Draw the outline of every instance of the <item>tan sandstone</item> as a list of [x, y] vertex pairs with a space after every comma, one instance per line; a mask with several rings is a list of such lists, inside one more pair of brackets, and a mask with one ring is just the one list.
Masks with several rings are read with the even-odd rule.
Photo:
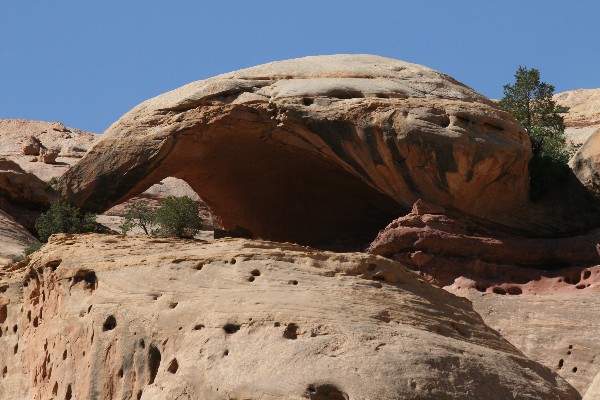
[[304, 58], [271, 63], [192, 83], [142, 103], [113, 124], [82, 160], [62, 177], [60, 188], [65, 198], [86, 209], [101, 212], [136, 195], [167, 176], [182, 178], [204, 199], [222, 226], [227, 230], [246, 229], [256, 237], [311, 243], [322, 243], [346, 236], [361, 235], [367, 240], [419, 198], [488, 218], [505, 219], [511, 210], [527, 202], [528, 188], [527, 162], [531, 154], [528, 138], [523, 129], [507, 114], [496, 109], [488, 99], [448, 76], [423, 66], [371, 55], [337, 55]]
[[484, 325], [467, 301], [434, 287], [393, 261], [365, 254], [335, 254], [284, 243], [230, 239], [208, 243], [178, 240], [91, 235], [58, 235], [26, 262], [4, 272], [4, 294], [0, 296], [1, 311], [0, 365], [4, 375], [0, 382], [0, 394], [3, 398], [190, 399], [417, 399], [580, 399], [579, 394], [551, 370], [529, 360], [493, 330]]
[[600, 89], [579, 89], [556, 94], [553, 98], [558, 104], [569, 108], [568, 112], [564, 114], [565, 124], [566, 128], [565, 132], [568, 138], [577, 144], [581, 144], [585, 143], [591, 134], [598, 129], [600, 129]]

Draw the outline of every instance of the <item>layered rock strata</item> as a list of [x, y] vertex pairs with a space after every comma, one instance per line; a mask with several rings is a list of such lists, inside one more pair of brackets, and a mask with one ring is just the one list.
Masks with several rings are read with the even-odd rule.
[[168, 176], [184, 179], [206, 202], [226, 230], [245, 229], [257, 237], [318, 244], [349, 236], [362, 235], [366, 240], [420, 198], [490, 219], [506, 219], [509, 211], [527, 202], [528, 190], [527, 164], [531, 151], [526, 133], [509, 115], [498, 110], [486, 98], [448, 76], [422, 66], [370, 55], [338, 55], [303, 58], [267, 64], [192, 83], [142, 103], [113, 124], [82, 160], [63, 177], [59, 188], [66, 199], [85, 209], [101, 212], [142, 192], [153, 184]]
[[283, 243], [241, 240], [224, 240], [208, 243], [159, 239], [92, 235], [53, 235], [48, 245], [4, 276], [1, 318], [0, 359], [3, 377], [0, 381], [0, 395], [4, 398], [52, 398], [177, 399], [203, 398], [218, 399], [245, 398], [278, 399], [432, 399], [580, 399], [580, 395], [553, 371], [529, 360], [493, 330], [484, 325], [467, 301], [432, 286], [393, 261], [365, 254], [335, 254]]

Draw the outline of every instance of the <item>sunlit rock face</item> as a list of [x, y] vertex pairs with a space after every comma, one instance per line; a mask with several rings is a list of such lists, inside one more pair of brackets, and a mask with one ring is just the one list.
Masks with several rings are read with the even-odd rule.
[[359, 236], [367, 240], [420, 198], [484, 218], [498, 219], [527, 202], [528, 182], [527, 162], [532, 154], [526, 133], [510, 116], [496, 109], [485, 97], [444, 74], [419, 65], [371, 55], [336, 55], [303, 58], [271, 63], [188, 84], [140, 104], [113, 124], [81, 161], [64, 176], [59, 187], [64, 197], [79, 206], [99, 213], [136, 195], [167, 176], [182, 178], [204, 199], [224, 229], [244, 228], [256, 237], [312, 244]]
[[0, 316], [2, 332], [0, 339], [0, 397], [8, 399], [233, 399], [457, 399], [520, 399], [575, 400], [581, 396], [552, 370], [530, 360], [483, 322], [470, 303], [426, 282], [396, 262], [368, 254], [325, 252], [290, 244], [233, 239], [210, 242], [88, 234], [84, 235], [56, 235], [28, 261], [14, 266], [10, 274], [0, 276]]

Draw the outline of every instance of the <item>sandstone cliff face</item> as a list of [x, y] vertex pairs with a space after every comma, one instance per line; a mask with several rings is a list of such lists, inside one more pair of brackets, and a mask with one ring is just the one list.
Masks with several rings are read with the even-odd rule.
[[20, 256], [25, 248], [31, 244], [37, 242], [37, 240], [11, 216], [0, 210], [0, 266], [4, 266], [10, 264], [15, 258]]
[[558, 104], [569, 108], [568, 112], [564, 114], [565, 124], [566, 128], [565, 132], [568, 138], [577, 144], [581, 144], [585, 143], [591, 134], [595, 131], [600, 128], [600, 89], [579, 89], [556, 94], [553, 98]]
[[92, 235], [52, 237], [48, 245], [31, 259], [3, 273], [0, 350], [0, 394], [1, 398], [59, 399], [229, 399], [233, 398], [288, 399], [508, 399], [580, 399], [580, 395], [554, 372], [526, 358], [496, 332], [484, 325], [467, 301], [432, 286], [394, 262], [365, 254], [335, 254], [283, 243], [241, 240], [223, 240], [210, 243], [158, 239]]
[[47, 184], [34, 175], [26, 172], [17, 164], [17, 163], [0, 156], [0, 209], [10, 215], [20, 224], [32, 232], [35, 220], [39, 214], [47, 209], [52, 201], [58, 198], [57, 193]]
[[534, 239], [519, 237], [465, 217], [451, 216], [439, 207], [417, 202], [411, 213], [392, 222], [369, 246], [369, 252], [391, 258], [403, 263], [433, 283], [453, 293], [468, 298], [487, 324], [495, 329], [526, 355], [557, 372], [583, 394], [600, 370], [600, 344], [597, 339], [600, 281], [599, 230], [581, 236], [553, 239]]
[[82, 160], [63, 177], [60, 187], [63, 196], [81, 207], [95, 211], [102, 211], [135, 195], [169, 175], [183, 179], [203, 198], [225, 229], [245, 228], [258, 237], [318, 244], [351, 235], [363, 235], [367, 240], [419, 198], [492, 219], [505, 219], [508, 211], [527, 202], [528, 182], [527, 163], [530, 156], [530, 146], [524, 130], [508, 115], [498, 110], [484, 97], [447, 76], [425, 67], [375, 56], [338, 55], [305, 58], [267, 64], [193, 83], [142, 103], [113, 124]]

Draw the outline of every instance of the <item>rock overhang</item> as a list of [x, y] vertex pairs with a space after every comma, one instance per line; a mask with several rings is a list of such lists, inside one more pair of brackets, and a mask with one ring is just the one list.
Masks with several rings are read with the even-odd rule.
[[491, 218], [527, 201], [528, 184], [527, 163], [532, 152], [525, 131], [509, 116], [493, 107], [488, 99], [444, 74], [419, 65], [368, 55], [338, 55], [313, 57], [271, 63], [191, 83], [140, 104], [110, 127], [103, 138], [79, 164], [65, 175], [61, 189], [66, 198], [87, 209], [101, 211], [138, 193], [159, 179], [169, 176], [184, 178], [204, 199], [225, 228], [244, 227], [258, 237], [312, 244], [318, 244], [362, 233], [366, 239], [421, 198], [483, 217]]

